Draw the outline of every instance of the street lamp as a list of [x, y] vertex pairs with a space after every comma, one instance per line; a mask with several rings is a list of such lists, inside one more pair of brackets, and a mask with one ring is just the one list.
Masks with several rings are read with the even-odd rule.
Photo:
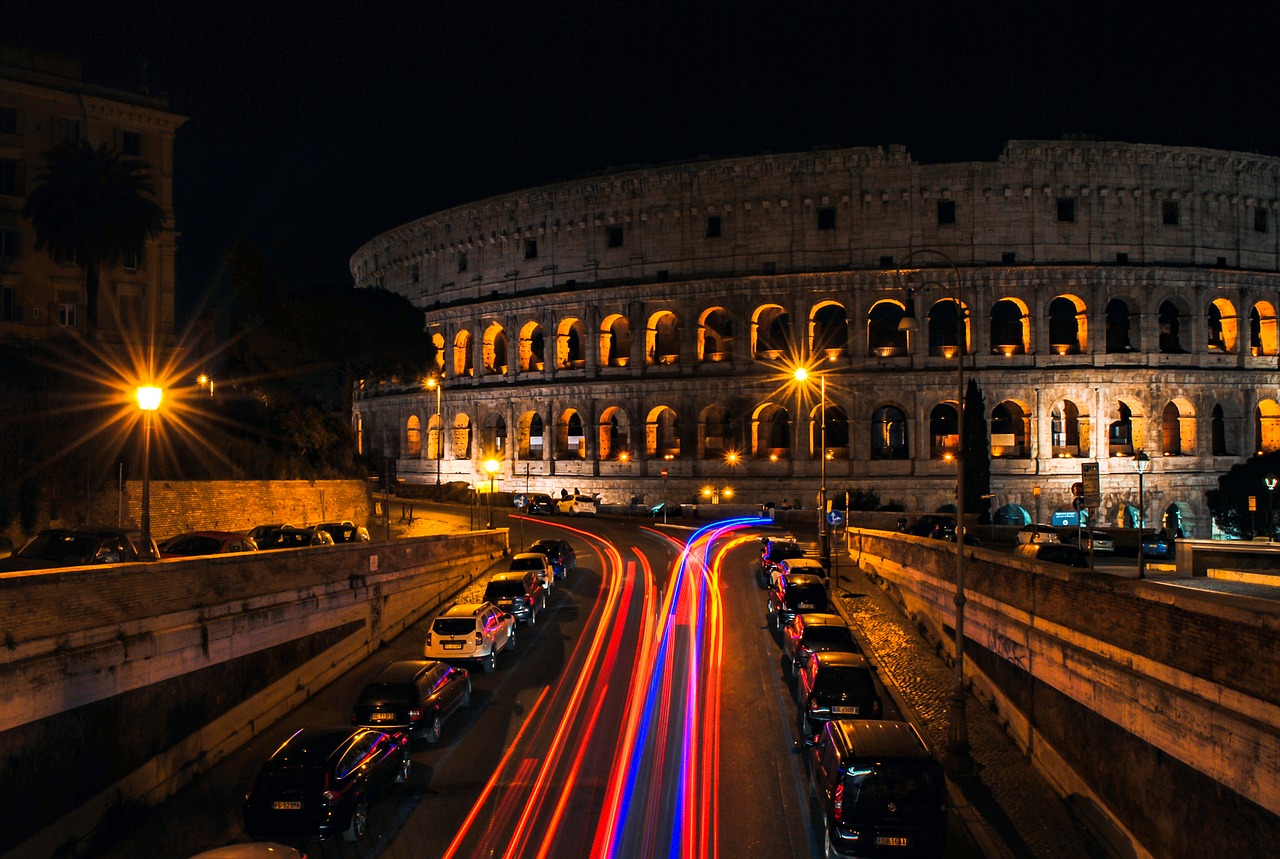
[[[954, 603], [955, 664], [954, 681], [950, 699], [949, 751], [952, 756], [963, 759], [969, 754], [964, 673], [964, 609], [966, 601], [964, 575], [964, 423], [965, 392], [963, 366], [968, 342], [966, 320], [967, 311], [961, 299], [962, 279], [958, 268], [950, 257], [937, 250], [922, 248], [908, 253], [903, 268], [894, 273], [899, 285], [905, 288], [904, 273], [913, 259], [922, 255], [930, 255], [941, 261], [950, 271], [953, 282], [953, 297], [956, 307], [956, 331], [958, 444], [955, 454], [956, 476], [956, 576]], [[911, 333], [918, 329], [910, 289], [899, 329], [907, 333], [909, 345]]]
[[[427, 378], [425, 385], [427, 389], [436, 391], [436, 417], [437, 433], [435, 454], [436, 464], [436, 485], [439, 487], [441, 482], [441, 465], [444, 437], [444, 431], [441, 413], [441, 401], [442, 383], [434, 374]], [[437, 501], [439, 492], [437, 487]]]
[[[819, 440], [820, 486], [818, 509], [818, 529], [820, 544], [820, 559], [825, 569], [830, 567], [830, 545], [826, 517], [826, 493], [825, 476], [827, 460], [825, 438], [826, 425], [825, 418], [825, 372], [819, 372], [820, 392], [820, 423]], [[808, 380], [810, 373], [806, 367], [800, 366], [794, 372], [794, 378], [801, 384]]]
[[151, 386], [137, 387], [136, 394], [137, 403], [143, 414], [144, 439], [143, 456], [141, 514], [140, 521], [142, 550], [150, 556], [152, 543], [150, 515], [150, 491], [149, 468], [152, 416], [159, 408], [163, 395], [162, 388]]
[[1143, 549], [1143, 536], [1145, 523], [1144, 476], [1150, 466], [1150, 458], [1144, 451], [1140, 451], [1133, 457], [1133, 462], [1138, 474], [1139, 488], [1139, 500], [1138, 523], [1139, 534], [1138, 541], [1138, 579], [1145, 579], [1145, 555]]
[[1268, 539], [1272, 539], [1274, 534], [1273, 503], [1273, 494], [1277, 484], [1277, 476], [1273, 473], [1268, 473], [1264, 478], [1264, 484], [1268, 490], [1268, 514], [1266, 530]]
[[490, 489], [488, 503], [488, 517], [487, 528], [492, 530], [493, 526], [493, 498], [495, 489], [494, 484], [496, 474], [501, 466], [497, 460], [491, 458], [485, 462], [484, 467], [488, 473], [490, 478]]

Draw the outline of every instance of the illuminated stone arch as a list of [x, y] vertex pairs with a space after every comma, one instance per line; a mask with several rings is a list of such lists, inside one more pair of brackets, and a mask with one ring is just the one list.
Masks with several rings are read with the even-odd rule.
[[[842, 407], [828, 403], [824, 414], [820, 403], [812, 408], [809, 415], [809, 434], [807, 455], [811, 459], [817, 459], [823, 450], [828, 460], [848, 459], [849, 453], [848, 416]], [[825, 439], [821, 429], [825, 420]]]
[[484, 419], [482, 439], [481, 443], [482, 449], [481, 454], [486, 457], [493, 457], [501, 460], [505, 458], [507, 446], [507, 426], [505, 418], [499, 413], [490, 413]]
[[443, 417], [439, 415], [432, 415], [428, 421], [427, 445], [426, 458], [436, 460], [443, 458], [444, 446], [443, 448], [444, 436], [443, 430], [444, 424]]
[[1088, 348], [1088, 322], [1085, 302], [1076, 295], [1064, 294], [1053, 299], [1048, 305], [1049, 348], [1055, 355], [1083, 354]]
[[646, 327], [646, 364], [651, 365], [667, 365], [679, 363], [679, 320], [675, 313], [668, 309], [655, 311], [649, 318]]
[[453, 376], [474, 376], [474, 367], [472, 341], [472, 334], [468, 329], [462, 329], [455, 335], [453, 346]]
[[1210, 302], [1206, 310], [1206, 348], [1211, 352], [1233, 353], [1237, 349], [1239, 331], [1238, 318], [1234, 304], [1226, 298], [1219, 297]]
[[810, 312], [809, 325], [809, 346], [811, 354], [820, 356], [825, 353], [826, 357], [833, 359], [848, 355], [848, 345], [849, 323], [846, 308], [839, 302], [832, 300], [816, 303]]
[[518, 367], [521, 372], [539, 372], [545, 370], [545, 337], [542, 325], [535, 321], [529, 321], [521, 328], [518, 345]]
[[1158, 352], [1166, 354], [1182, 354], [1187, 352], [1184, 341], [1183, 323], [1187, 316], [1186, 309], [1179, 300], [1171, 297], [1160, 302], [1157, 308], [1158, 340]]
[[557, 328], [556, 345], [556, 365], [558, 369], [570, 369], [583, 368], [585, 364], [585, 352], [584, 327], [582, 321], [575, 317], [565, 317], [559, 324]]
[[430, 364], [435, 368], [436, 375], [443, 375], [446, 368], [446, 345], [444, 335], [437, 331], [430, 334], [430, 345], [432, 353]]
[[1270, 301], [1257, 301], [1250, 310], [1250, 352], [1256, 356], [1274, 356], [1280, 353], [1280, 342], [1278, 342], [1276, 307]]
[[1254, 427], [1255, 449], [1258, 454], [1271, 453], [1280, 450], [1280, 406], [1275, 399], [1268, 398], [1259, 401], [1254, 410]]
[[618, 406], [611, 406], [602, 411], [598, 427], [598, 459], [602, 461], [629, 459], [632, 455], [630, 429], [630, 416], [626, 410]]
[[1032, 518], [1029, 512], [1019, 504], [1005, 504], [993, 513], [992, 523], [995, 525], [1016, 526], [1020, 527], [1032, 523]]
[[1031, 410], [1028, 403], [1014, 399], [1008, 399], [999, 403], [992, 409], [990, 417], [990, 448], [992, 458], [1029, 458], [1031, 454]]
[[562, 412], [556, 426], [557, 439], [556, 452], [556, 460], [586, 460], [586, 439], [584, 422], [579, 412], [575, 409], [569, 408]]
[[874, 411], [870, 426], [870, 451], [872, 460], [910, 459], [910, 442], [909, 427], [905, 410], [894, 404], [882, 404]]
[[1241, 443], [1244, 438], [1241, 412], [1236, 402], [1229, 400], [1216, 402], [1210, 413], [1211, 441], [1211, 455], [1218, 456], [1239, 455], [1241, 448]]
[[958, 409], [954, 400], [936, 404], [929, 413], [930, 459], [954, 460], [960, 446], [960, 430]]
[[906, 356], [909, 349], [908, 332], [900, 329], [900, 325], [906, 314], [905, 307], [901, 302], [891, 299], [885, 299], [874, 303], [868, 311], [866, 319], [867, 331], [868, 354], [883, 357]]
[[678, 415], [670, 406], [660, 405], [650, 410], [646, 420], [646, 455], [651, 458], [664, 459], [678, 458], [681, 454], [681, 442]]
[[1196, 447], [1196, 419], [1193, 406], [1187, 398], [1178, 397], [1167, 402], [1162, 411], [1161, 418], [1160, 453], [1164, 456], [1178, 456], [1187, 455], [1194, 452]]
[[[962, 348], [965, 354], [969, 354], [972, 347], [971, 315], [964, 304], [950, 297], [937, 300], [930, 308], [927, 316], [928, 330], [929, 355], [936, 356], [953, 357], [958, 333], [962, 331], [964, 342]], [[963, 323], [957, 316], [963, 314]]]
[[1053, 403], [1050, 412], [1050, 428], [1051, 456], [1055, 458], [1087, 458], [1091, 457], [1092, 432], [1091, 421], [1087, 411], [1072, 399], [1062, 398]]
[[723, 306], [714, 306], [705, 309], [699, 317], [697, 335], [697, 361], [702, 362], [721, 362], [731, 360], [734, 338], [734, 319]]
[[786, 311], [781, 305], [767, 304], [759, 307], [753, 312], [751, 333], [753, 357], [764, 359], [775, 359], [785, 357], [793, 352], [790, 319]]
[[615, 313], [605, 317], [601, 324], [600, 335], [600, 367], [625, 367], [629, 363], [631, 347], [630, 324], [625, 316]]
[[789, 459], [791, 455], [791, 421], [787, 408], [775, 403], [767, 402], [758, 406], [752, 414], [751, 433], [751, 456], [761, 459]]
[[1126, 298], [1113, 298], [1106, 304], [1104, 316], [1105, 350], [1107, 354], [1124, 354], [1137, 351], [1140, 343], [1140, 318], [1135, 307]]
[[464, 413], [460, 413], [455, 416], [453, 421], [451, 446], [452, 450], [452, 460], [468, 460], [472, 458], [472, 425], [470, 417]]
[[734, 436], [731, 413], [727, 406], [719, 402], [714, 402], [705, 407], [699, 416], [699, 456], [708, 459], [717, 458], [738, 450]]
[[517, 458], [521, 460], [530, 460], [539, 461], [544, 459], [545, 453], [545, 423], [542, 416], [537, 411], [526, 411], [519, 417], [518, 428]]
[[990, 315], [991, 353], [1009, 356], [1029, 353], [1031, 349], [1031, 319], [1028, 306], [1020, 298], [1005, 297], [993, 304]]
[[485, 331], [482, 342], [482, 371], [484, 375], [501, 375], [507, 373], [507, 338], [504, 327], [497, 322], [492, 322]]
[[1137, 400], [1129, 397], [1118, 397], [1108, 417], [1107, 436], [1107, 456], [1130, 456], [1146, 447], [1146, 416]]
[[417, 415], [412, 415], [407, 419], [406, 426], [406, 457], [412, 459], [417, 459], [421, 457], [422, 450], [421, 437], [421, 421]]

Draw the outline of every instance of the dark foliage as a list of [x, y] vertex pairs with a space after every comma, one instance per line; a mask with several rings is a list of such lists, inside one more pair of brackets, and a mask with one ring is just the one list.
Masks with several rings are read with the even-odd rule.
[[970, 377], [966, 390], [962, 431], [962, 441], [964, 473], [964, 505], [966, 516], [977, 515], [979, 523], [985, 525], [991, 522], [990, 500], [991, 488], [990, 439], [986, 420], [985, 399], [975, 380]]
[[[1272, 498], [1263, 480], [1269, 475], [1280, 475], [1280, 451], [1251, 457], [1245, 462], [1237, 465], [1219, 477], [1218, 488], [1206, 493], [1206, 500], [1217, 527], [1228, 535], [1248, 539], [1256, 535], [1276, 534], [1275, 517], [1280, 511], [1280, 499]], [[1249, 511], [1249, 496], [1256, 498], [1256, 511]], [[1270, 513], [1273, 522], [1269, 533], [1266, 520]]]

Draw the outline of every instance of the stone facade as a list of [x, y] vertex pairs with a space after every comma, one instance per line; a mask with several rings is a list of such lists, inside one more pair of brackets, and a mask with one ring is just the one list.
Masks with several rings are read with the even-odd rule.
[[[980, 385], [992, 446], [996, 521], [1020, 522], [1068, 509], [1084, 463], [1098, 463], [1101, 524], [1136, 525], [1139, 484], [1132, 456], [1143, 450], [1155, 461], [1144, 479], [1148, 526], [1179, 525], [1188, 536], [1212, 534], [1203, 496], [1221, 473], [1255, 452], [1280, 449], [1280, 363], [1276, 319], [1280, 301], [1280, 159], [1231, 152], [1105, 142], [1011, 142], [995, 163], [917, 165], [902, 147], [829, 150], [638, 169], [504, 195], [421, 218], [371, 239], [350, 260], [356, 285], [399, 291], [423, 308], [438, 349], [436, 390], [413, 380], [365, 380], [357, 392], [353, 418], [364, 451], [393, 458], [401, 479], [484, 482], [483, 460], [498, 458], [503, 489], [547, 491], [576, 487], [622, 502], [635, 493], [679, 502], [733, 488], [736, 500], [792, 500], [811, 508], [820, 488], [873, 490], [916, 511], [938, 510], [953, 500], [960, 375]], [[800, 364], [813, 374], [805, 385], [791, 379]], [[964, 340], [963, 372], [954, 354]]]

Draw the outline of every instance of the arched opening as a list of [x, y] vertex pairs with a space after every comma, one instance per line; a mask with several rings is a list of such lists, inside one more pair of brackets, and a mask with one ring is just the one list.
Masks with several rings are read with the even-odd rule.
[[599, 447], [598, 458], [602, 461], [626, 460], [632, 456], [628, 414], [617, 406], [606, 408], [601, 414], [598, 437]]
[[1023, 404], [1009, 400], [997, 404], [991, 413], [990, 434], [991, 457], [1026, 458], [1030, 456], [1029, 436], [1030, 432], [1030, 415], [1028, 410]]
[[1108, 428], [1108, 444], [1110, 456], [1132, 456], [1135, 451], [1135, 420], [1131, 407], [1123, 402], [1119, 402], [1115, 413], [1116, 417], [1110, 424]]
[[667, 406], [658, 406], [651, 410], [646, 421], [646, 453], [650, 458], [667, 459], [679, 458], [681, 454], [681, 444], [677, 414], [674, 410]]
[[[817, 459], [819, 455], [824, 455], [829, 460], [847, 460], [849, 455], [848, 417], [841, 407], [828, 404], [824, 415], [820, 405], [813, 407], [810, 414], [809, 448], [808, 453], [810, 459]], [[825, 434], [821, 431], [825, 422]]]
[[1020, 354], [1025, 354], [1030, 351], [1030, 320], [1025, 307], [1020, 301], [1006, 298], [996, 302], [991, 309], [991, 353], [1009, 356]]
[[791, 425], [789, 414], [785, 408], [774, 403], [764, 403], [755, 410], [752, 417], [752, 456], [761, 459], [782, 459], [790, 457], [791, 441]]
[[1275, 452], [1280, 449], [1280, 406], [1275, 399], [1264, 399], [1258, 403], [1254, 410], [1254, 436], [1256, 440], [1256, 450], [1259, 454]]
[[1051, 455], [1056, 458], [1089, 457], [1090, 449], [1086, 422], [1082, 418], [1078, 406], [1070, 400], [1061, 400], [1054, 405], [1051, 412]]
[[969, 321], [964, 305], [950, 298], [937, 301], [929, 310], [928, 319], [929, 354], [933, 356], [954, 357], [956, 347], [963, 331], [964, 344], [960, 344], [964, 354], [968, 354], [970, 349]]
[[1015, 504], [1006, 504], [997, 509], [993, 515], [993, 525], [1020, 526], [1031, 524], [1032, 520], [1029, 512], [1019, 505]]
[[1272, 356], [1280, 354], [1280, 346], [1277, 335], [1277, 315], [1274, 307], [1269, 301], [1259, 301], [1250, 309], [1250, 345], [1251, 353], [1256, 356], [1268, 355]]
[[557, 441], [556, 460], [582, 460], [586, 458], [584, 423], [580, 415], [576, 410], [570, 409], [563, 412], [557, 425]]
[[697, 345], [697, 360], [706, 363], [715, 363], [729, 361], [732, 355], [734, 334], [734, 326], [733, 319], [723, 307], [713, 307], [705, 310], [699, 318]]
[[868, 354], [883, 357], [903, 356], [908, 354], [908, 333], [898, 328], [906, 314], [903, 305], [893, 300], [883, 300], [875, 303], [867, 313]]
[[545, 448], [545, 423], [541, 415], [535, 412], [526, 412], [519, 419], [519, 438], [517, 448], [517, 458], [523, 460], [532, 460], [539, 461], [544, 458]]
[[491, 456], [501, 459], [505, 458], [507, 435], [507, 426], [504, 418], [497, 414], [490, 414], [485, 418], [484, 429], [484, 436], [482, 443], [484, 455]]
[[1084, 314], [1084, 306], [1081, 300], [1073, 296], [1059, 296], [1051, 302], [1048, 309], [1050, 350], [1059, 355], [1080, 354], [1087, 350], [1087, 321]]
[[578, 318], [569, 317], [560, 322], [557, 329], [556, 348], [557, 359], [556, 363], [557, 369], [582, 369], [585, 364], [583, 323]]
[[466, 330], [460, 330], [455, 337], [453, 351], [453, 376], [474, 376], [474, 371], [472, 340], [471, 333]]
[[536, 322], [528, 322], [521, 330], [518, 348], [518, 365], [521, 372], [539, 372], [545, 370], [545, 340], [542, 326]]
[[757, 359], [777, 359], [793, 353], [790, 320], [785, 310], [780, 305], [766, 305], [757, 309], [753, 317], [752, 329], [753, 353]]
[[1211, 302], [1206, 311], [1207, 349], [1212, 352], [1235, 352], [1238, 334], [1238, 322], [1234, 306], [1226, 298], [1218, 298]]
[[815, 306], [811, 314], [810, 323], [810, 352], [815, 355], [825, 355], [829, 359], [836, 359], [848, 354], [848, 318], [844, 307], [837, 302], [829, 301]]
[[874, 412], [870, 429], [871, 436], [870, 441], [871, 455], [872, 459], [881, 460], [908, 459], [909, 455], [909, 442], [907, 421], [904, 412], [895, 406], [882, 405]]
[[428, 420], [427, 451], [426, 458], [434, 460], [442, 459], [444, 452], [444, 423], [442, 415], [432, 415]]
[[954, 403], [940, 403], [930, 411], [930, 459], [940, 459], [952, 461], [958, 452], [960, 438], [958, 412]]
[[679, 328], [677, 316], [671, 310], [660, 310], [651, 315], [646, 328], [646, 363], [650, 365], [671, 365], [679, 362]]
[[611, 314], [602, 321], [600, 336], [600, 362], [602, 367], [625, 367], [629, 363], [631, 348], [631, 340], [628, 319], [620, 314]]
[[715, 403], [706, 407], [700, 416], [701, 454], [702, 458], [711, 459], [722, 458], [726, 453], [734, 448], [729, 409], [721, 403]]
[[1121, 354], [1136, 351], [1133, 341], [1132, 320], [1133, 316], [1130, 306], [1125, 300], [1116, 298], [1110, 301], [1107, 305], [1105, 311], [1105, 345], [1107, 354]]
[[410, 415], [406, 424], [406, 454], [408, 458], [417, 459], [421, 457], [421, 428], [420, 419], [415, 415]]
[[470, 418], [465, 414], [459, 414], [454, 417], [452, 436], [452, 460], [469, 460], [472, 456], [472, 428]]
[[1215, 404], [1211, 412], [1211, 444], [1212, 456], [1230, 456], [1239, 454], [1244, 436], [1240, 411], [1234, 402], [1221, 402]]
[[1195, 418], [1193, 408], [1187, 399], [1177, 398], [1167, 403], [1162, 411], [1161, 420], [1161, 451], [1164, 456], [1180, 456], [1195, 451]]
[[433, 332], [430, 336], [430, 346], [431, 352], [430, 363], [434, 368], [437, 375], [443, 375], [446, 367], [446, 347], [444, 336], [438, 332]]
[[1181, 340], [1181, 314], [1177, 306], [1172, 301], [1166, 300], [1159, 305], [1157, 313], [1157, 320], [1159, 328], [1159, 351], [1164, 354], [1181, 354], [1185, 353]]
[[507, 338], [503, 327], [495, 322], [486, 329], [482, 345], [482, 363], [484, 375], [498, 375], [505, 374], [507, 370]]

